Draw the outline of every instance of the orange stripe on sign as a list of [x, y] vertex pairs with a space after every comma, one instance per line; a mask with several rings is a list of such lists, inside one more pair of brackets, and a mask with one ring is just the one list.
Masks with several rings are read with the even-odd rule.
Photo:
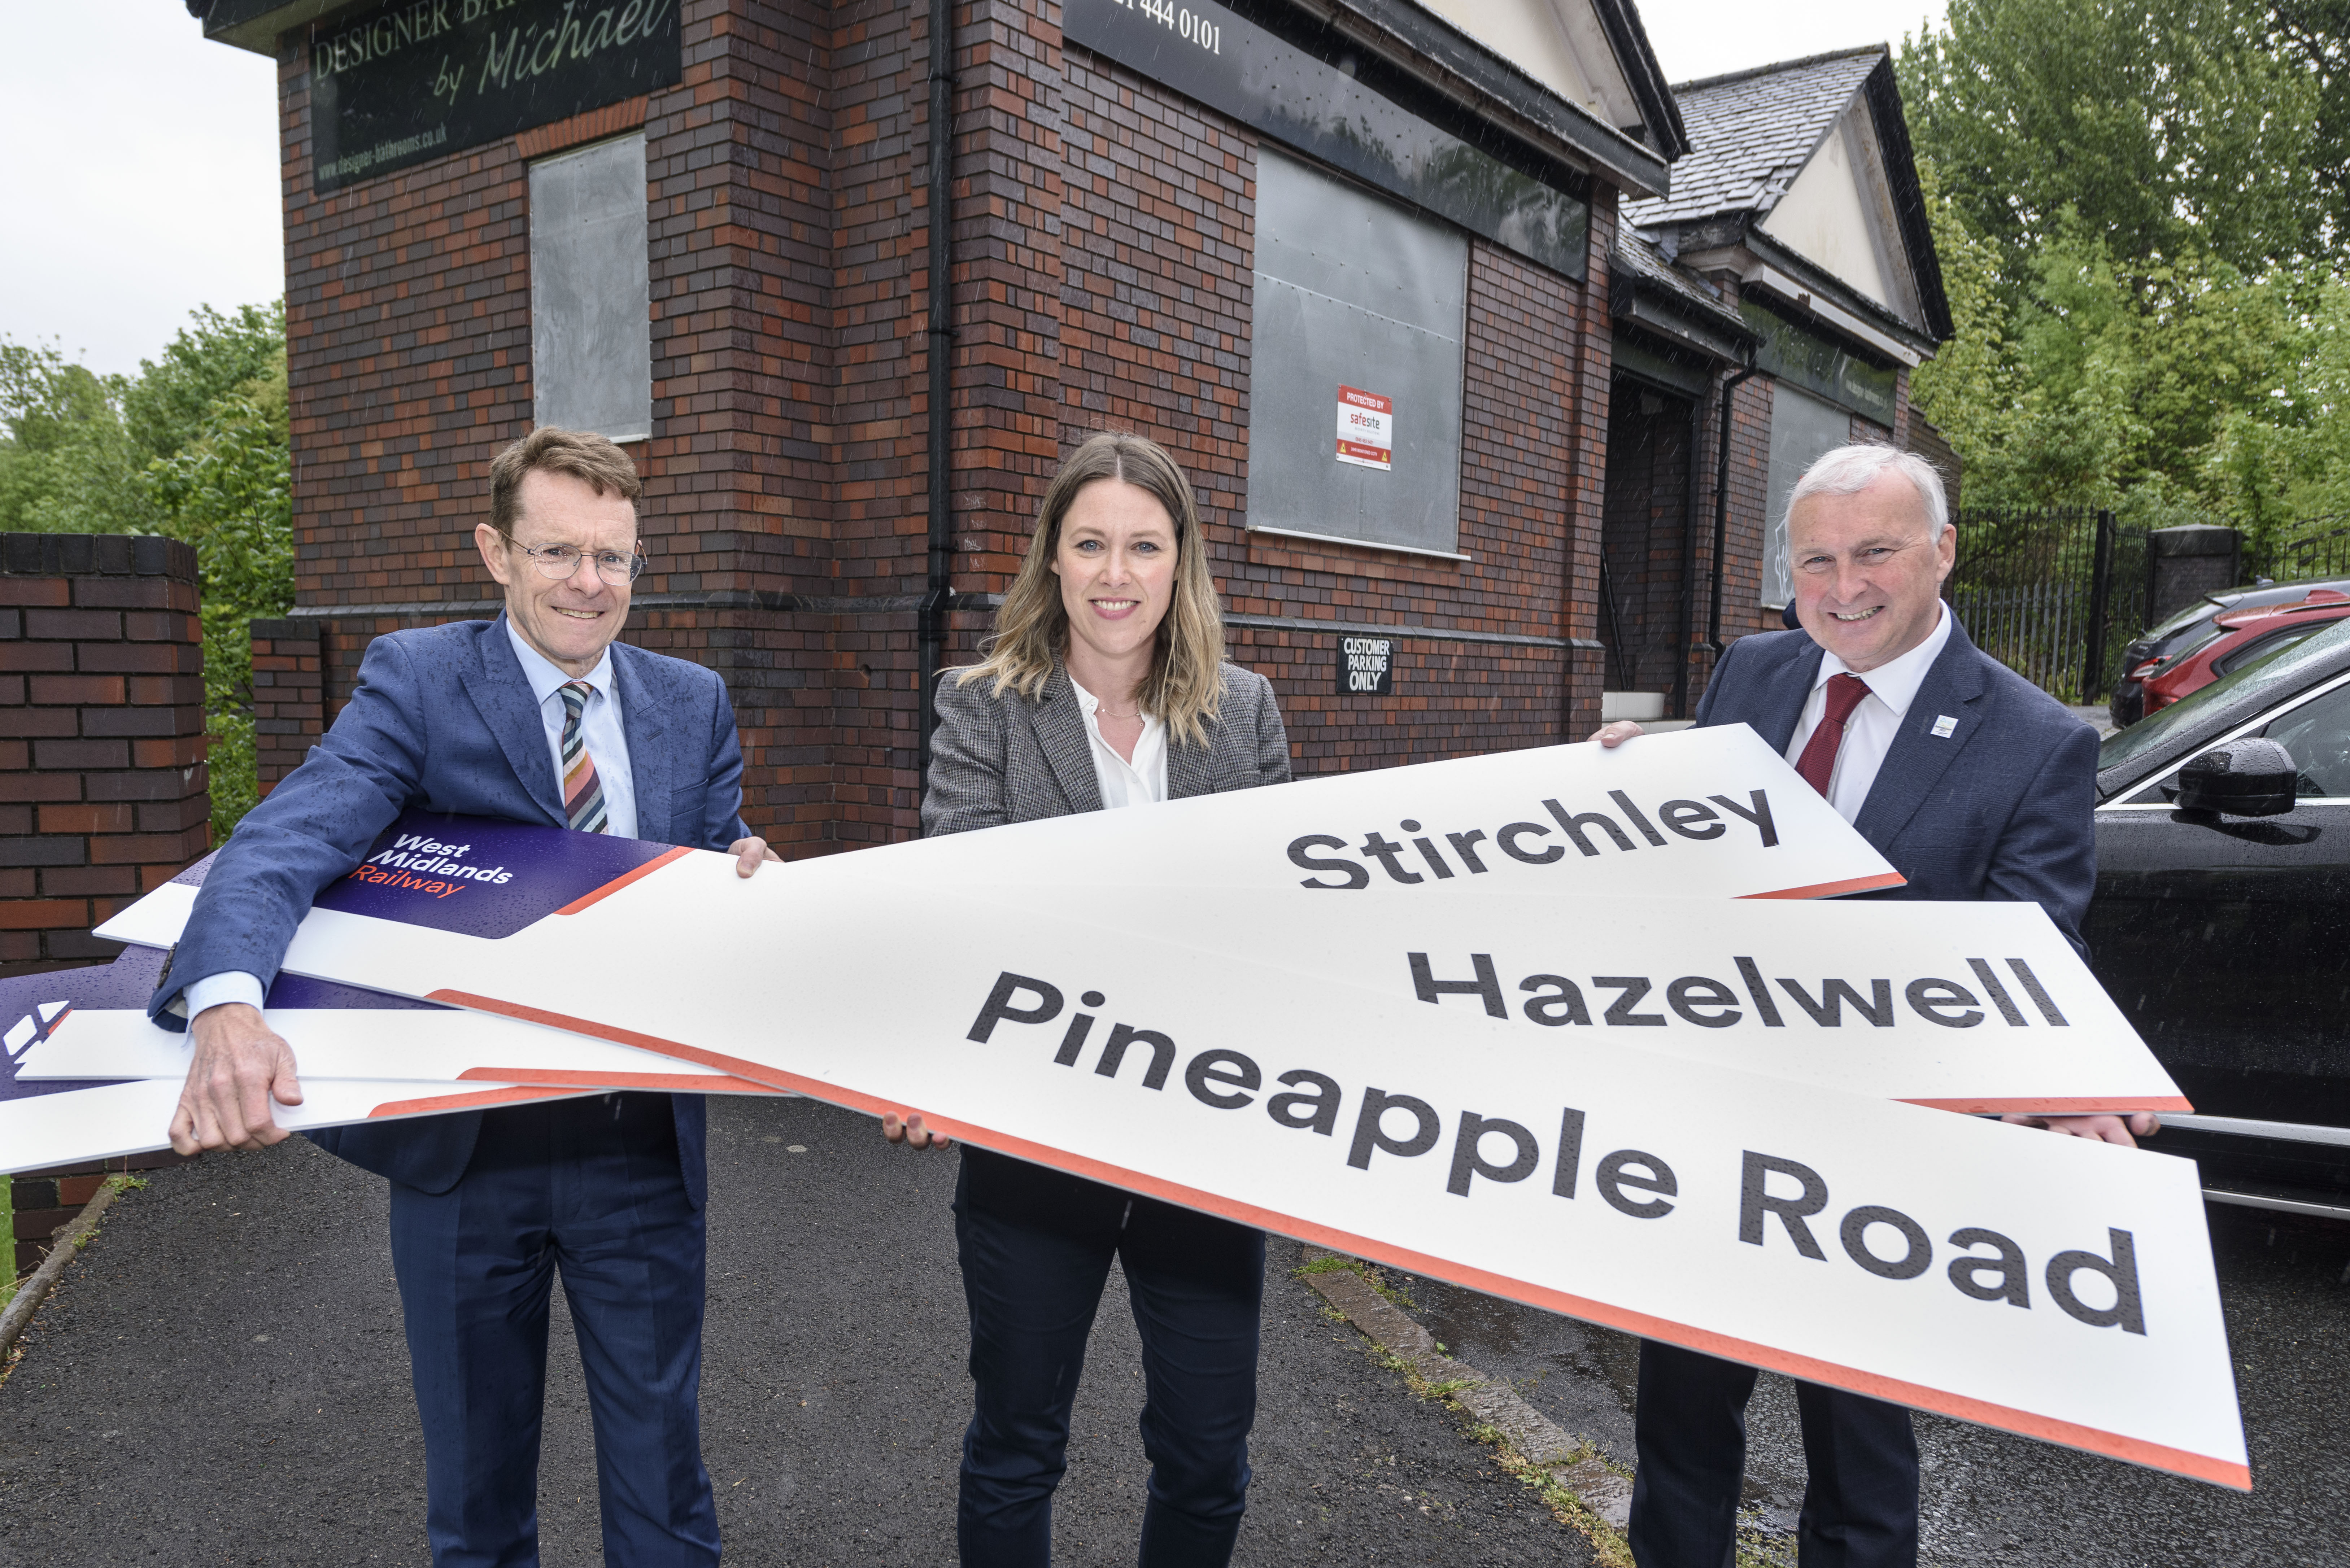
[[691, 852], [687, 846], [675, 846], [659, 857], [576, 899], [557, 910], [556, 914], [567, 916], [579, 913], [594, 904]]
[[510, 1086], [494, 1090], [390, 1102], [378, 1106], [369, 1113], [369, 1119], [481, 1107], [517, 1102], [567, 1096], [571, 1090]]
[[2147, 1096], [2133, 1097], [2050, 1097], [2022, 1099], [1921, 1099], [1903, 1102], [1928, 1107], [1972, 1114], [2073, 1115], [2135, 1112], [2138, 1111], [2192, 1113], [2193, 1106], [2183, 1096]]
[[2252, 1490], [2249, 1467], [1852, 1368], [1616, 1307], [1217, 1196], [1011, 1136], [848, 1090], [833, 1084], [657, 1037], [471, 993], [441, 990], [429, 1000], [490, 1012], [663, 1053], [867, 1114], [921, 1114], [931, 1130], [1020, 1158], [1247, 1225], [1639, 1335], [1910, 1407], [2246, 1491]]
[[1761, 899], [1785, 899], [1812, 898], [1903, 886], [1908, 882], [1898, 872], [1888, 872], [1870, 877], [1741, 896], [1745, 898]]

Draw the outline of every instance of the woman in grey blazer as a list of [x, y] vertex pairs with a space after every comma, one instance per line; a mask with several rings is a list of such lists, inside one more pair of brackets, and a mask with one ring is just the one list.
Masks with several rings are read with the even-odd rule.
[[[929, 836], [1284, 782], [1290, 777], [1287, 740], [1269, 682], [1224, 660], [1222, 619], [1190, 483], [1164, 450], [1137, 435], [1102, 434], [1081, 445], [1047, 489], [1028, 556], [1003, 605], [983, 662], [942, 678], [923, 825]], [[978, 1148], [965, 1148], [954, 1207], [970, 1319], [976, 1408], [963, 1442], [957, 1540], [965, 1568], [1043, 1568], [1050, 1561], [1051, 1497], [1064, 1471], [1070, 1413], [1091, 1325], [1113, 1257], [1123, 1264], [1143, 1345], [1147, 1387], [1141, 1430], [1151, 1468], [1139, 1555], [1142, 1568], [1222, 1568], [1231, 1557], [1246, 1500], [1264, 1254], [1262, 1232]], [[920, 1147], [943, 1146], [914, 1119], [884, 1118], [885, 1133]]]

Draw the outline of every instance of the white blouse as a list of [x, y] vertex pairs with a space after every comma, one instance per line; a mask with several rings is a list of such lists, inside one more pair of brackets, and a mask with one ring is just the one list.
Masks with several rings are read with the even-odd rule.
[[1166, 728], [1158, 717], [1144, 714], [1142, 733], [1134, 746], [1131, 763], [1122, 756], [1103, 738], [1097, 716], [1099, 700], [1072, 679], [1071, 685], [1085, 717], [1091, 755], [1104, 809], [1115, 809], [1136, 805], [1162, 803], [1168, 798]]

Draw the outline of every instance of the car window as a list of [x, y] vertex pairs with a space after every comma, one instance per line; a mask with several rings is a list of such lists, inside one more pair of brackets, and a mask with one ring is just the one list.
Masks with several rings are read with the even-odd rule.
[[2158, 657], [2159, 665], [2165, 669], [2176, 667], [2229, 634], [2233, 628], [2221, 626], [2214, 621], [2179, 638], [2176, 646], [2163, 649]]
[[2324, 661], [2350, 641], [2350, 620], [2337, 622], [2277, 657], [2259, 660], [2221, 678], [2109, 736], [2100, 747], [2097, 767], [2101, 774], [2154, 751], [2198, 726], [2209, 714], [2243, 696], [2253, 696], [2269, 687], [2289, 687], [2304, 678], [2312, 665]]
[[2324, 628], [2323, 622], [2283, 629], [2256, 639], [2214, 661], [2214, 674], [2225, 675], [2292, 647]]
[[2340, 686], [2303, 703], [2271, 722], [2260, 733], [2281, 743], [2292, 756], [2300, 774], [2296, 793], [2303, 797], [2350, 798], [2350, 686]]
[[2199, 620], [2207, 619], [2218, 612], [2221, 606], [2206, 598], [2186, 607], [2142, 635], [2142, 641], [2157, 643], [2185, 629]]

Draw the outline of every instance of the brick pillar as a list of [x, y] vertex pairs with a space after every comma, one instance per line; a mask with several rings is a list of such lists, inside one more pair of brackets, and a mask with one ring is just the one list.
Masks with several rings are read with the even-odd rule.
[[324, 734], [325, 683], [323, 624], [318, 619], [256, 619], [250, 624], [258, 790], [263, 796], [303, 762], [307, 751]]
[[209, 839], [195, 553], [184, 543], [161, 538], [66, 535], [0, 535], [0, 975], [28, 973], [111, 958], [120, 947], [90, 938], [90, 928], [205, 852]]

